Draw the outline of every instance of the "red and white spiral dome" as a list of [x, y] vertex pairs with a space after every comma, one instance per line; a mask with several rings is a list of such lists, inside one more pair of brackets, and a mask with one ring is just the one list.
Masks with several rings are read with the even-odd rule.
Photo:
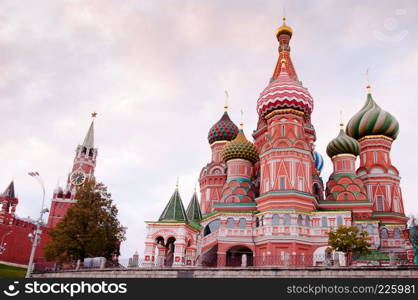
[[266, 87], [261, 94], [257, 102], [257, 111], [260, 116], [264, 117], [271, 112], [277, 109], [291, 108], [305, 113], [309, 115], [312, 113], [313, 107], [313, 99], [308, 91], [300, 82], [289, 77], [289, 75], [286, 70], [285, 61], [283, 60], [279, 76]]

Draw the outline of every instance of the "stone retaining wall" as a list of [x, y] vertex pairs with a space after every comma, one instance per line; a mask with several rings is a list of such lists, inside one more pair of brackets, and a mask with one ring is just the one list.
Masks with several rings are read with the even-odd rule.
[[349, 277], [364, 278], [368, 277], [375, 278], [397, 278], [401, 277], [408, 278], [418, 278], [418, 266], [403, 267], [382, 267], [378, 268], [366, 267], [340, 268], [320, 268], [316, 267], [310, 268], [222, 268], [161, 268], [122, 269], [116, 270], [112, 269], [96, 270], [68, 271], [64, 272], [33, 274], [34, 278], [252, 278], [267, 278], [275, 277], [298, 278], [316, 278], [339, 277], [345, 278]]

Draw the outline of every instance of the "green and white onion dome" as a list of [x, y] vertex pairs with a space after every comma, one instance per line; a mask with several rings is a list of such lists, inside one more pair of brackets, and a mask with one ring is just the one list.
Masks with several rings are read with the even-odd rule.
[[334, 157], [335, 155], [344, 154], [351, 154], [356, 156], [360, 153], [360, 148], [359, 144], [356, 140], [349, 136], [345, 133], [343, 128], [341, 128], [338, 136], [329, 142], [329, 143], [326, 150], [327, 154], [330, 158]]
[[367, 99], [365, 104], [361, 110], [351, 118], [347, 125], [346, 129], [346, 133], [353, 138], [358, 140], [366, 136], [375, 135], [382, 135], [388, 137], [395, 140], [399, 133], [399, 124], [395, 117], [381, 108], [377, 105], [372, 96], [370, 91], [367, 96]]

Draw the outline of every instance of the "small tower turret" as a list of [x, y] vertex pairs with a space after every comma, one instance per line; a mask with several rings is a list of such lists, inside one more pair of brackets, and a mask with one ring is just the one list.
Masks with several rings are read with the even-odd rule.
[[1, 207], [0, 214], [0, 224], [5, 224], [10, 225], [12, 224], [15, 217], [15, 213], [16, 207], [18, 203], [18, 200], [15, 194], [14, 183], [12, 180], [11, 182], [0, 196], [0, 209]]
[[225, 104], [225, 110], [220, 120], [213, 125], [209, 131], [208, 136], [208, 140], [211, 148], [212, 154], [211, 162], [206, 165], [201, 171], [199, 179], [201, 196], [201, 208], [203, 214], [209, 213], [213, 211], [213, 204], [222, 201], [222, 189], [226, 179], [226, 165], [222, 160], [221, 153], [223, 148], [227, 142], [232, 140], [237, 136], [239, 129], [231, 120], [227, 111], [229, 105]]
[[358, 141], [360, 145], [360, 165], [357, 171], [358, 177], [362, 179], [366, 185], [368, 198], [373, 202], [373, 216], [385, 223], [401, 224], [406, 227], [407, 218], [404, 214], [404, 209], [400, 184], [400, 179], [399, 172], [392, 162], [390, 156], [391, 147], [393, 142], [397, 137], [399, 133], [399, 124], [394, 116], [380, 107], [373, 99], [370, 85], [368, 85], [366, 102], [362, 109], [352, 117], [347, 126], [346, 131], [347, 134]]

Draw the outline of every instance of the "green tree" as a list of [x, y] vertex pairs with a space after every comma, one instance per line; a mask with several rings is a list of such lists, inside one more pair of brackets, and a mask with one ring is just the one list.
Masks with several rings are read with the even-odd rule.
[[95, 182], [93, 178], [78, 189], [76, 196], [77, 201], [69, 208], [65, 217], [49, 232], [51, 239], [47, 243], [44, 249], [44, 253], [47, 260], [53, 260], [61, 262], [66, 262], [80, 259], [82, 260], [87, 257], [103, 257], [110, 259], [115, 255], [119, 256], [119, 248], [120, 244], [125, 238], [125, 234], [126, 228], [121, 225], [117, 218], [118, 210], [112, 202], [111, 195], [104, 184]]
[[353, 226], [348, 226], [340, 225], [335, 231], [331, 230], [328, 234], [329, 239], [328, 243], [332, 250], [344, 252], [346, 256], [348, 265], [352, 264], [351, 263], [351, 259], [353, 254], [366, 254], [371, 253], [369, 249], [371, 245], [369, 242], [369, 237], [367, 231], [360, 231], [357, 227]]

